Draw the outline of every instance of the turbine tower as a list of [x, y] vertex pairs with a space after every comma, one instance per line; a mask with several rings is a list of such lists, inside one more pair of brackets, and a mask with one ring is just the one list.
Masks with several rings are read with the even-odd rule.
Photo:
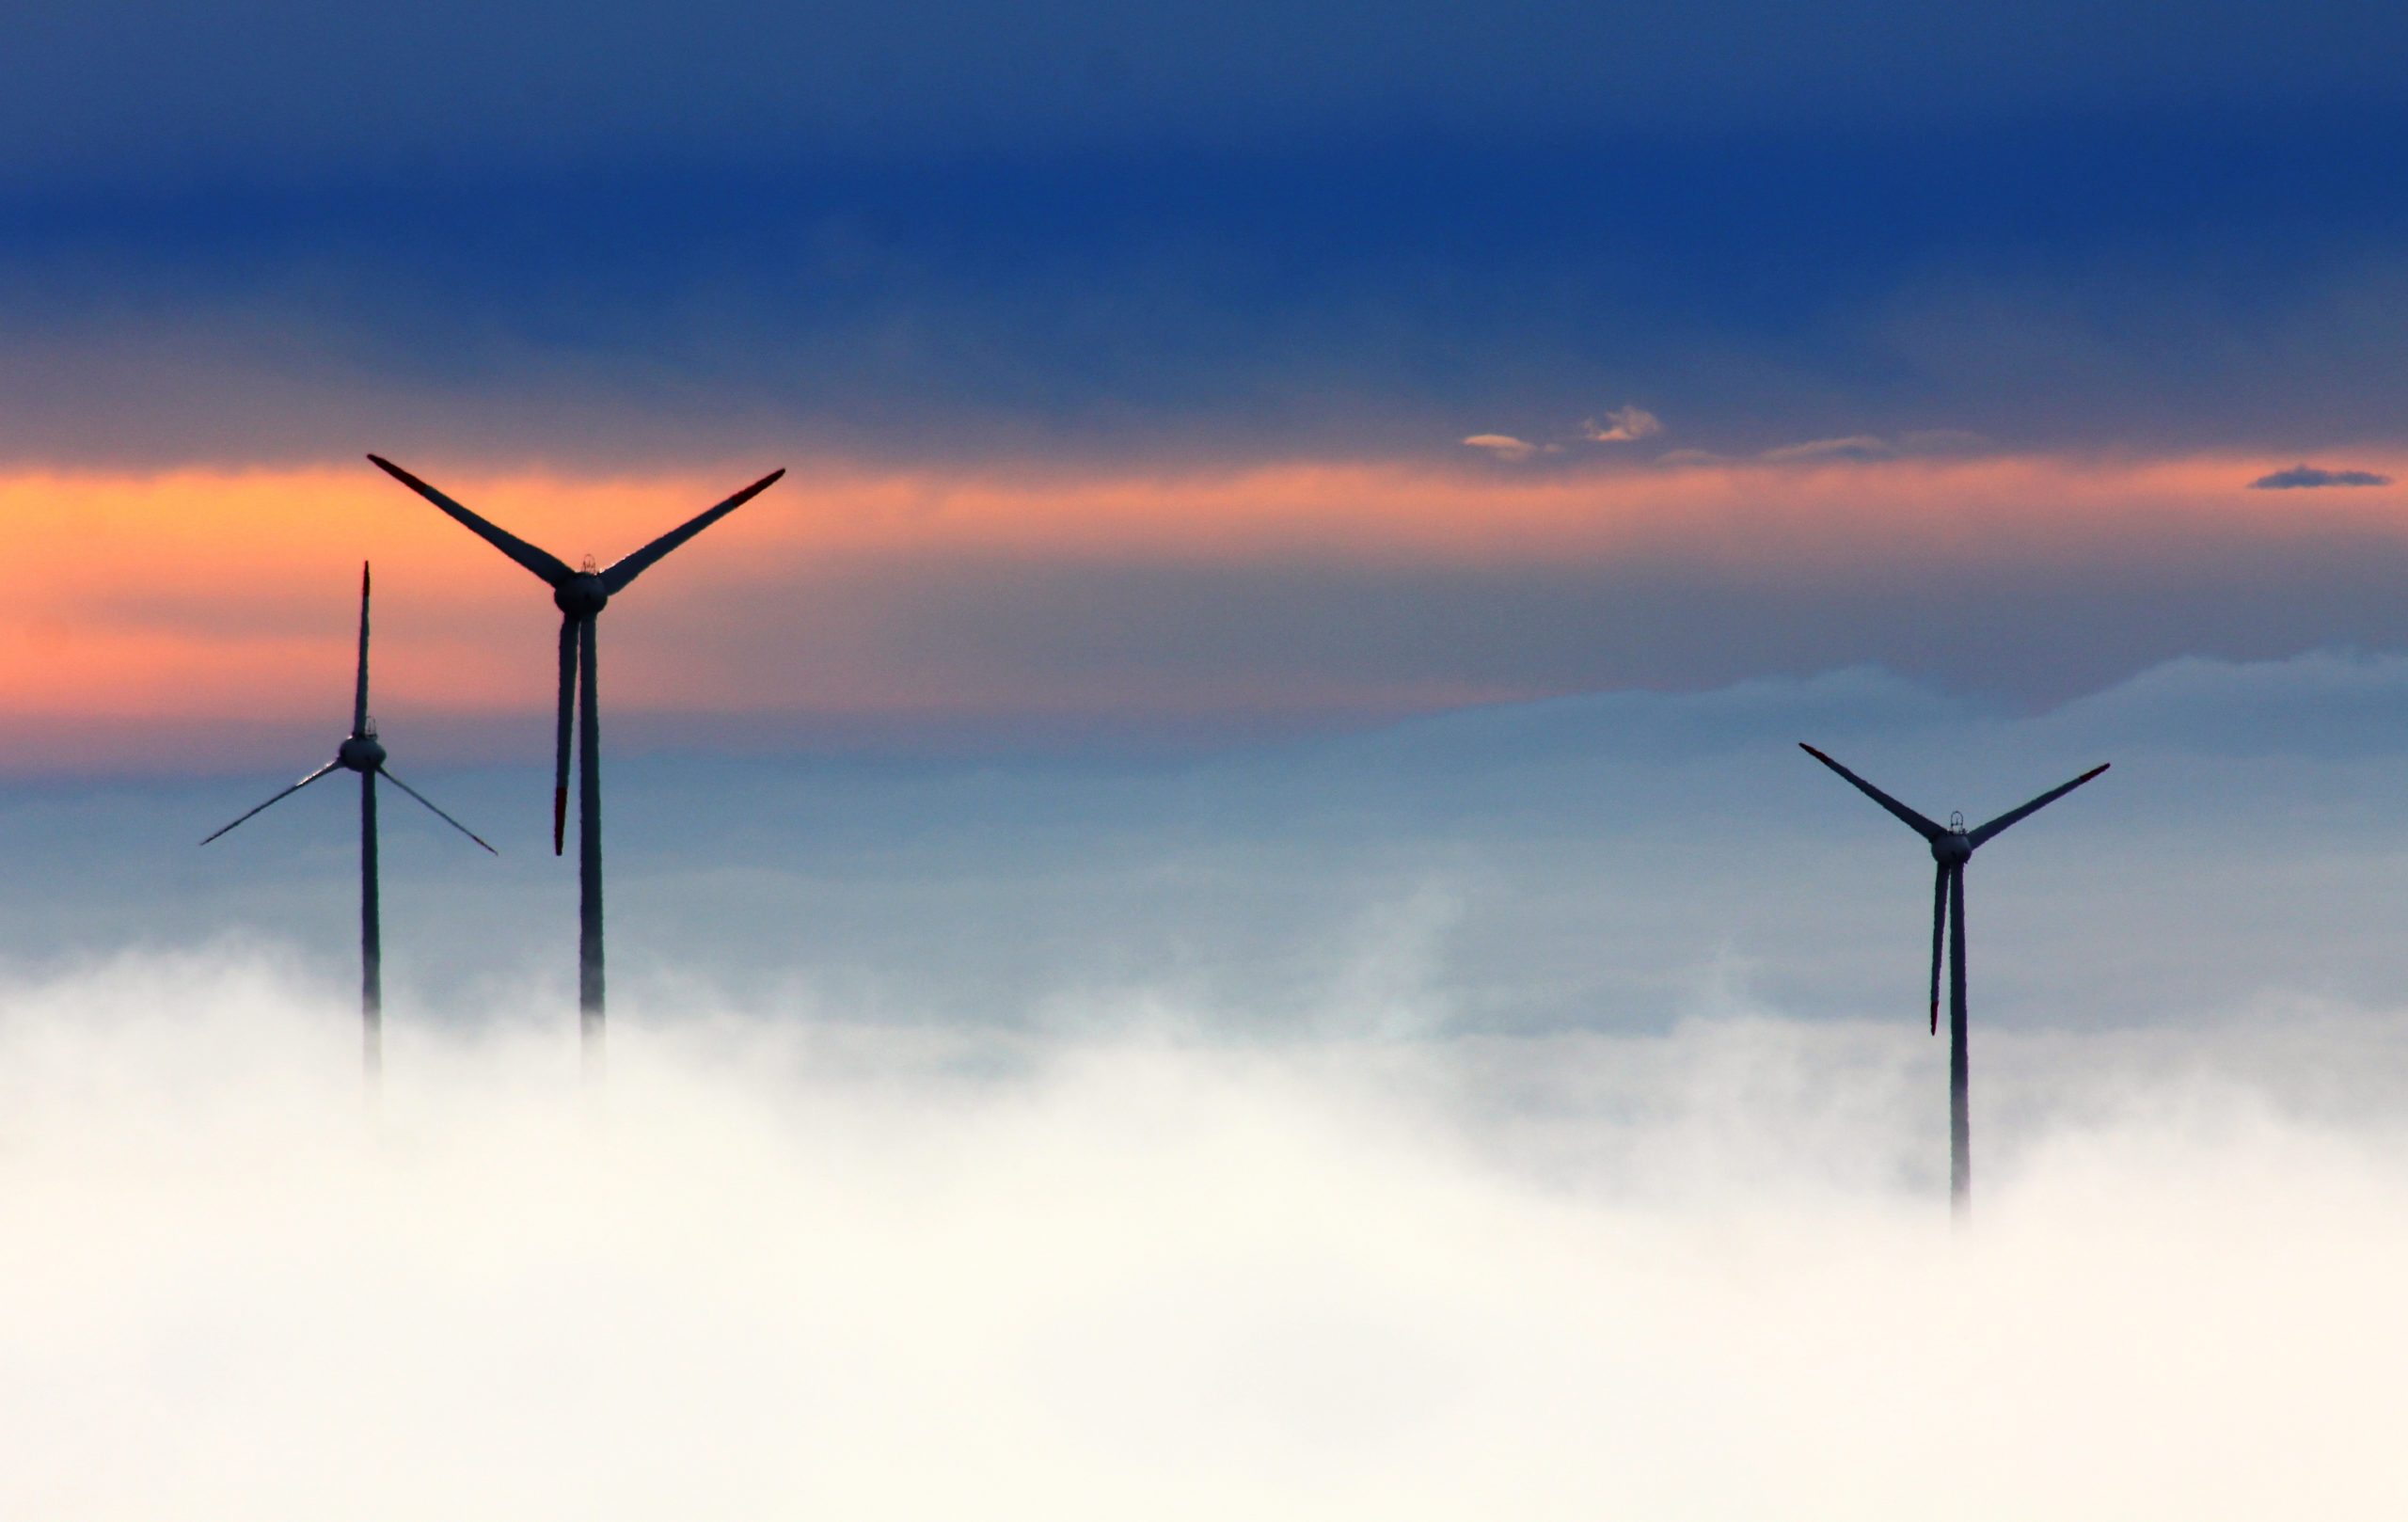
[[376, 784], [380, 775], [491, 853], [494, 848], [389, 771], [386, 754], [369, 714], [370, 571], [363, 563], [357, 666], [352, 732], [340, 743], [335, 758], [205, 838], [200, 844], [209, 844], [275, 803], [341, 769], [359, 773], [361, 788], [361, 923], [363, 1057], [366, 1079], [372, 1088], [381, 1074], [381, 936], [379, 905]]
[[1931, 1030], [1937, 1032], [1943, 936], [1948, 953], [1951, 1022], [1951, 1213], [1961, 1222], [1970, 1210], [1970, 1144], [1967, 991], [1963, 884], [1965, 864], [1977, 848], [2012, 825], [2109, 769], [2105, 763], [1972, 830], [1965, 829], [1961, 814], [1952, 814], [1949, 826], [1941, 826], [1884, 793], [1814, 746], [1800, 742], [1800, 747], [1925, 838], [1936, 864], [1930, 996]]
[[579, 996], [581, 1050], [588, 1077], [599, 1076], [604, 1029], [604, 963], [596, 621], [610, 597], [625, 590], [642, 571], [782, 478], [784, 469], [775, 471], [608, 567], [596, 570], [590, 559], [580, 570], [502, 530], [415, 476], [375, 454], [367, 458], [547, 584], [561, 614], [555, 783], [555, 850], [563, 849], [572, 727], [577, 731], [579, 783]]

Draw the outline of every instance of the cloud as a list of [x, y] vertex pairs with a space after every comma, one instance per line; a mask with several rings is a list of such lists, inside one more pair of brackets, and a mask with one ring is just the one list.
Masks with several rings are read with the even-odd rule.
[[381, 1122], [363, 1127], [346, 1009], [255, 965], [128, 959], [87, 975], [8, 987], [0, 1026], [0, 1179], [20, 1248], [0, 1260], [2, 1511], [10, 1515], [288, 1519], [976, 1514], [1006, 1496], [1052, 1518], [1424, 1519], [1748, 1516], [1906, 1519], [1960, 1509], [1970, 1475], [1996, 1515], [2053, 1515], [2076, 1494], [2131, 1517], [2387, 1516], [2402, 1499], [2386, 1392], [2408, 1351], [2395, 1293], [2408, 1253], [2400, 1023], [2379, 1016], [2131, 1038], [1985, 1036], [1975, 1074], [1976, 1222], [1965, 1236], [1943, 1227], [1944, 1056], [1911, 1029], [1780, 1021], [1735, 996], [1658, 1037], [1463, 1042], [1183, 1040], [1179, 1009], [1107, 1001], [1089, 1011], [1109, 1036], [1019, 1040], [735, 1017], [694, 1004], [621, 1024], [605, 1114], [578, 1105], [567, 1006], [477, 1033], [398, 1023]]
[[[1979, 433], [1959, 429], [1932, 429], [1903, 432], [1893, 439], [1868, 435], [1825, 438], [1766, 450], [1754, 457], [1765, 462], [1780, 464], [1836, 461], [1873, 463], [1907, 458], [1965, 457], [1986, 452], [1990, 442]], [[1666, 463], [1697, 463], [1717, 457], [1701, 454], [1692, 458], [1681, 452], [1662, 457]]]
[[1815, 440], [1766, 450], [1758, 457], [1768, 462], [1784, 463], [1835, 461], [1872, 462], [1896, 458], [1900, 451], [1886, 440], [1872, 436], [1860, 435]]
[[2384, 486], [2392, 484], [2392, 477], [2360, 469], [2331, 470], [2303, 464], [2262, 476], [2251, 482], [2250, 487], [2259, 489], [2290, 489], [2297, 488]]
[[1664, 425], [1655, 414], [1635, 405], [1628, 405], [1605, 414], [1605, 426], [1592, 418], [1582, 424], [1582, 436], [1590, 441], [1602, 443], [1634, 441], [1656, 436], [1664, 432]]
[[1541, 452], [1542, 446], [1511, 436], [1490, 433], [1468, 436], [1461, 441], [1464, 445], [1487, 452], [1497, 458], [1516, 463], [1528, 460]]
[[[1603, 422], [1592, 418], [1580, 425], [1577, 439], [1594, 444], [1634, 441], [1662, 434], [1665, 425], [1653, 414], [1633, 404], [1608, 412]], [[1558, 442], [1535, 442], [1504, 434], [1479, 434], [1461, 440], [1463, 444], [1489, 452], [1497, 459], [1520, 463], [1541, 454], [1562, 454], [1565, 445]]]

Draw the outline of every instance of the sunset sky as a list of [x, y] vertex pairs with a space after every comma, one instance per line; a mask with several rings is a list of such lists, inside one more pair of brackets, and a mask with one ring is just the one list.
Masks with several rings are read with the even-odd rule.
[[[2408, 1516], [2397, 1436], [2408, 1183], [2408, 7], [2373, 0], [1557, 3], [1010, 0], [35, 0], [0, 36], [0, 1515], [12, 1517], [1296, 1520]], [[610, 563], [776, 468], [785, 476], [618, 596], [597, 626], [610, 888], [608, 1076], [580, 1079], [578, 860], [552, 846], [556, 610], [538, 581], [368, 463], [388, 458], [568, 563]], [[1979, 822], [2111, 762], [1967, 870], [1973, 1216], [1951, 1230], [1949, 1054], [1930, 1017], [1931, 851], [1798, 749], [1809, 741], [1933, 816]], [[361, 795], [347, 772], [203, 840], [329, 756], [347, 728], [361, 563], [375, 571], [373, 713], [392, 765], [499, 854], [379, 784], [383, 1085], [361, 1114]]]
[[[1826, 943], [1735, 843], [1783, 840], [1794, 867], [1865, 826], [1793, 750], [1811, 731], [1938, 810], [1999, 806], [2107, 758], [2099, 863], [2195, 850], [2210, 921], [2240, 926], [2266, 855], [2364, 843], [2341, 877], [2361, 896], [2408, 829], [2368, 761], [2408, 744], [2388, 710], [2408, 630], [2408, 102], [2384, 63], [2408, 24], [2379, 7], [2193, 6], [2177, 27], [2137, 0], [1967, 14], [1721, 0], [1664, 16], [1567, 6], [1341, 12], [1275, 5], [602, 8], [570, 29], [535, 8], [435, 7], [368, 20], [268, 0], [231, 12], [105, 5], [43, 16], [0, 62], [0, 769], [26, 862], [46, 864], [0, 941], [38, 959], [135, 933], [114, 894], [164, 894], [136, 924], [166, 944], [295, 936], [325, 968], [346, 962], [344, 843], [323, 799], [277, 810], [229, 848], [159, 857], [320, 759], [347, 710], [358, 563], [377, 569], [375, 712], [404, 775], [432, 776], [511, 849], [478, 878], [418, 835], [396, 836], [388, 870], [442, 886], [457, 927], [438, 965], [393, 936], [397, 975], [553, 978], [539, 905], [566, 890], [545, 846], [555, 614], [541, 585], [366, 463], [385, 454], [566, 560], [612, 560], [773, 468], [786, 477], [631, 588], [600, 626], [608, 751], [622, 960], [753, 981], [833, 978], [868, 1003], [1024, 1019], [1068, 986], [1212, 967], [1257, 1006], [1376, 922], [1490, 924], [1430, 972], [1501, 1026], [1663, 1022], [1726, 956], [1826, 1015], [1888, 997], [1880, 957], [1790, 958]], [[2165, 989], [2201, 999], [2379, 994], [2392, 956], [2376, 922], [2337, 913], [2305, 941], [2223, 935], [2267, 963], [2107, 974], [2086, 959], [1987, 1007], [2045, 1023], [2079, 988], [2119, 1019], [2166, 1019]], [[1998, 880], [2043, 936], [2052, 879]], [[1639, 912], [1625, 852], [1666, 851]]]
[[356, 563], [379, 566], [382, 714], [420, 724], [438, 757], [492, 761], [542, 732], [551, 618], [539, 587], [363, 463], [376, 450], [562, 555], [611, 559], [771, 467], [787, 480], [647, 579], [606, 625], [607, 704], [632, 742], [800, 752], [1216, 744], [1446, 708], [1627, 688], [1680, 692], [1868, 663], [2018, 712], [2044, 708], [2185, 655], [2258, 660], [2408, 639], [2401, 345], [2408, 341], [2408, 104], [2379, 64], [2404, 24], [2374, 6], [2187, 8], [2178, 28], [2135, 0], [1970, 16], [1725, 2], [1658, 16], [1542, 5], [1487, 13], [1073, 6], [606, 8], [567, 31], [536, 12], [435, 7], [369, 23], [270, 0], [211, 18], [139, 4], [60, 9], [0, 61], [0, 516], [12, 533], [0, 610], [0, 767], [142, 769], [126, 737], [165, 732], [210, 765], [260, 766], [343, 690]]

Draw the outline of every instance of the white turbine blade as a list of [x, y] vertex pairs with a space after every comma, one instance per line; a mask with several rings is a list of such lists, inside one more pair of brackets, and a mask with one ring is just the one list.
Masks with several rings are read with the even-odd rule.
[[499, 853], [493, 847], [390, 771], [388, 768], [379, 766], [376, 772], [493, 855]]
[[1834, 771], [1928, 841], [1936, 840], [1948, 832], [1939, 825], [1905, 805], [1857, 775], [1830, 756], [1811, 745], [1800, 741], [1800, 748]]
[[773, 471], [708, 510], [606, 568], [601, 574], [605, 592], [615, 595], [645, 569], [705, 528], [768, 488], [785, 474], [783, 468]]
[[576, 574], [565, 563], [503, 530], [399, 467], [372, 453], [366, 457], [374, 465], [430, 501], [548, 584], [557, 587]]
[[339, 768], [341, 762], [329, 762], [325, 766], [300, 779], [203, 839], [200, 844], [205, 845], [214, 841], [267, 808], [317, 781]]
[[1968, 837], [1972, 847], [1977, 847], [2020, 820], [2062, 797], [2109, 769], [2111, 764], [2103, 764], [2092, 769], [1971, 832]]

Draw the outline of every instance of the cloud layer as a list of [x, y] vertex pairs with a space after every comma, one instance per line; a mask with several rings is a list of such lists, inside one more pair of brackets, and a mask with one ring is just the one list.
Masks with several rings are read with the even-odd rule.
[[[242, 964], [123, 962], [99, 976], [10, 988], [0, 1014], [1, 1168], [18, 1244], [0, 1272], [1, 1418], [18, 1439], [0, 1498], [16, 1514], [287, 1518], [796, 1512], [936, 1518], [1011, 1498], [1054, 1516], [1567, 1518], [1631, 1508], [1662, 1517], [2038, 1515], [2072, 1496], [2130, 1517], [2387, 1516], [2404, 1501], [2381, 1397], [2408, 1350], [2387, 1308], [2408, 1259], [2408, 1151], [2395, 1119], [2345, 1109], [2302, 1113], [2260, 1037], [2186, 1041], [2179, 1078], [2158, 1050], [1993, 1040], [1977, 1229], [1952, 1241], [1933, 1179], [1937, 1089], [1904, 1075], [1870, 1034], [1726, 1019], [1637, 1041], [1455, 1049], [1350, 1043], [1230, 1048], [1149, 1034], [1010, 1048], [674, 1016], [626, 1028], [605, 1107], [580, 1109], [562, 1043], [517, 1033], [401, 1042], [381, 1124], [362, 1128], [344, 1016]], [[2325, 1049], [2397, 1116], [2400, 1043], [2389, 1021], [2328, 1028]]]
[[[0, 811], [0, 1168], [17, 1247], [0, 1258], [0, 1425], [19, 1436], [0, 1510], [27, 1515], [515, 1516], [564, 1503], [603, 1518], [679, 1508], [948, 1516], [1011, 1494], [1062, 1515], [1524, 1516], [1870, 1516], [2047, 1514], [2076, 1493], [2131, 1517], [2390, 1516], [2403, 1502], [2384, 1395], [2407, 1350], [2389, 1308], [2408, 1259], [2408, 1048], [2399, 1013], [2407, 661], [2328, 655], [2258, 667], [2187, 660], [2038, 718], [2003, 716], [1862, 670], [1685, 697], [1627, 692], [1436, 716], [1380, 733], [1174, 762], [613, 763], [611, 1078], [598, 1108], [578, 1100], [570, 990], [574, 885], [548, 854], [545, 769], [439, 776], [440, 796], [505, 847], [493, 862], [403, 815], [387, 829], [389, 1084], [374, 1126], [358, 1106], [351, 810], [305, 795], [206, 852], [171, 848], [252, 799], [244, 784], [12, 785]], [[1921, 1029], [1929, 862], [1919, 842], [1795, 751], [1809, 737], [1921, 808], [1984, 816], [2103, 758], [2116, 770], [1985, 849], [1972, 875], [1976, 1229], [1944, 1229], [1946, 1048]]]
[[[823, 455], [747, 455], [706, 469], [632, 477], [493, 470], [408, 452], [401, 460], [483, 513], [565, 558], [615, 558], [778, 464], [791, 473], [615, 603], [604, 636], [612, 717], [817, 748], [887, 741], [1005, 749], [1097, 737], [1175, 744], [1354, 725], [1450, 706], [1629, 688], [1690, 690], [1872, 662], [1945, 690], [2030, 706], [2066, 700], [2184, 656], [2280, 659], [2322, 647], [2408, 644], [2408, 534], [2380, 492], [2250, 492], [2240, 455], [2017, 455], [1951, 436], [1890, 443], [1870, 458], [1821, 446], [1782, 459], [1643, 461], [1597, 448], [1586, 462], [1503, 469], [1347, 458], [1149, 468], [1028, 464], [895, 468]], [[0, 475], [0, 506], [17, 551], [0, 574], [0, 766], [154, 770], [191, 759], [285, 764], [347, 705], [359, 561], [378, 569], [378, 708], [432, 760], [498, 753], [452, 737], [495, 734], [549, 713], [553, 612], [539, 584], [361, 461], [329, 469]]]

